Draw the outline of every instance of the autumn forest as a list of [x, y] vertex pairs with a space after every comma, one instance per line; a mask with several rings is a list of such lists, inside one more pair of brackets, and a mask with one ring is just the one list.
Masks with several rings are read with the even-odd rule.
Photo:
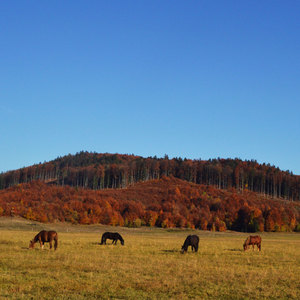
[[52, 161], [0, 174], [0, 215], [16, 215], [43, 222], [53, 222], [58, 221], [85, 224], [98, 223], [133, 227], [146, 226], [199, 228], [205, 230], [225, 231], [226, 229], [251, 232], [262, 231], [300, 231], [300, 177], [272, 166], [251, 161], [243, 161], [239, 159], [192, 160], [179, 158], [170, 159], [166, 156], [162, 158], [152, 157], [145, 158], [132, 155], [104, 154], [81, 152], [74, 155], [60, 157]]

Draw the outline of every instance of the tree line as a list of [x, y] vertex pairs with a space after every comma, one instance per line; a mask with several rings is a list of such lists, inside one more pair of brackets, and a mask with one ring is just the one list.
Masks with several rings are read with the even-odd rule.
[[159, 179], [163, 176], [172, 176], [192, 183], [210, 185], [217, 187], [219, 189], [227, 189], [234, 188], [239, 191], [249, 190], [266, 196], [294, 201], [300, 201], [300, 176], [295, 175], [289, 171], [282, 171], [278, 168], [269, 164], [259, 164], [256, 160], [244, 161], [237, 159], [224, 159], [196, 160], [177, 158], [169, 159], [167, 155], [162, 158], [152, 157], [144, 158], [139, 156], [114, 154], [103, 154], [84, 152], [83, 151], [74, 155], [68, 155], [63, 157], [59, 157], [52, 161], [39, 164], [0, 174], [0, 189], [4, 189], [22, 183], [27, 183], [34, 180], [38, 180], [63, 186], [68, 185], [74, 187], [81, 187], [96, 190], [112, 188], [125, 188], [137, 182]]

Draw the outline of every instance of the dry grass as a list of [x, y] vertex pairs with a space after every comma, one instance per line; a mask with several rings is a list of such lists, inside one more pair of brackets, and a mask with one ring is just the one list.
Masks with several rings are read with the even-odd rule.
[[[200, 238], [200, 246], [197, 254], [189, 252], [183, 255], [179, 251], [188, 231], [142, 228], [138, 229], [116, 228], [101, 226], [75, 226], [60, 224], [44, 226], [46, 229], [55, 228], [59, 233], [59, 247], [57, 251], [49, 251], [48, 244], [43, 251], [38, 246], [33, 250], [28, 250], [29, 241], [43, 226], [38, 224], [32, 226], [31, 222], [2, 220], [0, 225], [0, 299], [170, 299], [265, 299], [300, 299], [300, 284], [299, 280], [300, 260], [300, 234], [262, 234], [262, 253], [250, 250], [246, 252], [242, 252], [242, 244], [247, 235], [233, 232], [215, 233], [196, 231]], [[99, 245], [101, 234], [106, 230], [119, 231], [125, 239], [125, 246]]]

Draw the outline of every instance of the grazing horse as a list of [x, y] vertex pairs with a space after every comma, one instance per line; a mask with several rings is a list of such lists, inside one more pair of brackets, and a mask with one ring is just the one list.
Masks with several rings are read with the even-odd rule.
[[106, 244], [106, 240], [109, 239], [113, 240], [112, 244], [115, 244], [116, 245], [118, 240], [120, 240], [121, 244], [124, 245], [124, 240], [120, 234], [116, 232], [107, 232], [103, 233], [101, 240], [101, 245]]
[[258, 248], [260, 252], [261, 250], [261, 237], [258, 235], [254, 236], [249, 236], [245, 241], [243, 245], [244, 251], [245, 251], [250, 247], [248, 246], [252, 245], [254, 251], [254, 245], [257, 245], [257, 249]]
[[48, 231], [42, 230], [35, 236], [33, 240], [30, 241], [29, 248], [34, 248], [34, 244], [38, 242], [40, 243], [40, 247], [43, 249], [44, 248], [44, 244], [45, 242], [49, 242], [50, 246], [50, 249], [52, 249], [52, 242], [54, 239], [54, 250], [56, 250], [58, 245], [58, 235], [56, 231]]
[[181, 253], [187, 252], [188, 248], [188, 246], [191, 246], [192, 250], [193, 251], [197, 252], [198, 251], [199, 237], [196, 235], [188, 235], [182, 247]]

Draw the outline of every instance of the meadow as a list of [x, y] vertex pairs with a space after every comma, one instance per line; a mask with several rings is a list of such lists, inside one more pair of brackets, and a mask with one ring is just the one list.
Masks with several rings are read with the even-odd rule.
[[[249, 234], [233, 232], [213, 232], [194, 230], [166, 229], [145, 227], [134, 228], [115, 227], [96, 225], [42, 224], [21, 219], [0, 218], [0, 299], [202, 299], [300, 299], [300, 235], [295, 233], [262, 233], [262, 251], [243, 251], [242, 244]], [[49, 250], [48, 243], [42, 251], [37, 243], [33, 250], [28, 249], [29, 241], [42, 229], [55, 229], [59, 235], [59, 243], [57, 251]], [[199, 235], [200, 240], [198, 253], [192, 253], [190, 249], [187, 254], [181, 254], [180, 250], [186, 236], [192, 233]], [[104, 231], [117, 231], [124, 237], [125, 245], [112, 245], [109, 239], [107, 245], [100, 245], [101, 236]]]

